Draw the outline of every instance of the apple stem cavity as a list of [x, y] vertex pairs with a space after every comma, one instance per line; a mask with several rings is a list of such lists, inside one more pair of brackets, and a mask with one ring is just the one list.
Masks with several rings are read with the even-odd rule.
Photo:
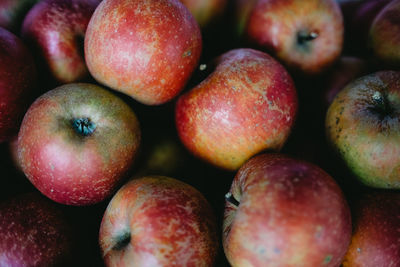
[[83, 136], [88, 136], [92, 134], [95, 130], [96, 129], [96, 125], [88, 118], [76, 118], [78, 119], [74, 119], [72, 122], [74, 128], [77, 133]]
[[385, 95], [378, 91], [376, 91], [372, 96], [375, 106], [374, 110], [376, 111], [384, 117], [391, 114], [392, 110], [392, 109], [389, 103], [388, 102], [387, 98]]
[[298, 45], [303, 46], [307, 45], [310, 41], [312, 41], [318, 37], [319, 36], [318, 33], [317, 33], [313, 31], [310, 32], [306, 31], [299, 31], [297, 35], [297, 41]]
[[117, 237], [116, 243], [113, 247], [113, 250], [117, 250], [118, 251], [123, 249], [130, 243], [131, 237], [130, 232], [126, 232]]
[[225, 194], [225, 197], [226, 201], [227, 201], [237, 207], [239, 206], [240, 202], [236, 199], [235, 198], [232, 194], [231, 192], [227, 192], [229, 193]]

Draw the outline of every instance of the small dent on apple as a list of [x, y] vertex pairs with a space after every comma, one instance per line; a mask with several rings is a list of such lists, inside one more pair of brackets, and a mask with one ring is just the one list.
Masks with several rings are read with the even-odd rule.
[[72, 125], [75, 131], [80, 135], [84, 137], [89, 136], [94, 132], [96, 128], [96, 124], [89, 119], [91, 118], [84, 117], [82, 118], [76, 118], [72, 120]]

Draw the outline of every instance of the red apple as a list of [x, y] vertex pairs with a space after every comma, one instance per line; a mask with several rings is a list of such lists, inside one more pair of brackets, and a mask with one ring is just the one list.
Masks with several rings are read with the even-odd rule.
[[86, 65], [83, 53], [84, 38], [86, 29], [89, 21], [100, 0], [42, 0], [33, 7], [25, 17], [22, 28], [22, 37], [34, 50], [38, 57], [38, 61], [42, 63], [49, 71], [51, 76], [59, 83], [66, 83], [80, 81], [88, 78], [89, 74]]
[[0, 266], [71, 266], [72, 261], [73, 250], [72, 229], [58, 208], [53, 203], [36, 193], [26, 193], [0, 202]]
[[17, 134], [21, 122], [24, 114], [28, 108], [30, 102], [33, 98], [33, 90], [36, 85], [36, 67], [31, 54], [22, 41], [18, 37], [6, 30], [0, 27], [0, 143], [9, 140]]
[[220, 17], [225, 10], [226, 6], [227, 6], [228, 0], [180, 0], [189, 10], [193, 15], [196, 20], [203, 29], [210, 25], [213, 21]]
[[19, 34], [21, 24], [23, 20], [30, 8], [40, 0], [2, 0], [0, 3], [0, 26], [16, 34]]
[[326, 118], [326, 134], [328, 140], [341, 159], [346, 163], [349, 168], [360, 181], [369, 186], [381, 188], [400, 188], [400, 76], [400, 72], [390, 71], [380, 71], [359, 78], [349, 84], [339, 92], [327, 111]]
[[113, 94], [99, 86], [80, 83], [82, 84], [70, 84], [58, 87], [42, 95], [31, 105], [24, 118], [18, 136], [18, 161], [24, 173], [36, 188], [49, 198], [59, 203], [73, 205], [87, 205], [99, 202], [111, 195], [126, 174], [133, 162], [140, 142], [140, 130], [138, 121], [132, 109], [124, 102]]
[[187, 8], [178, 0], [103, 0], [94, 13], [88, 27], [85, 39], [85, 57], [90, 72], [97, 81], [132, 97], [143, 104], [156, 105], [164, 103], [175, 97], [184, 87], [198, 63], [202, 47], [202, 41], [199, 26]]
[[400, 66], [400, 0], [393, 0], [384, 7], [378, 14], [375, 18], [370, 28], [369, 37], [370, 45], [372, 49], [374, 56], [379, 60], [385, 64], [389, 66], [399, 68]]
[[362, 196], [356, 203], [353, 215], [354, 229], [350, 246], [343, 262], [344, 267], [356, 266], [365, 267], [388, 266], [400, 266], [400, 233], [399, 229], [400, 225], [400, 194], [397, 192], [382, 191], [368, 193]]
[[218, 247], [218, 239], [215, 218], [211, 207], [202, 194], [190, 185], [175, 179], [161, 176], [148, 176], [132, 180], [126, 184], [114, 195], [105, 212], [100, 227], [99, 240], [102, 253], [106, 266], [212, 266], [215, 260]]
[[176, 105], [175, 118], [177, 130], [181, 140], [188, 150], [197, 156], [219, 167], [230, 170], [238, 169], [245, 161], [255, 154], [267, 149], [272, 150], [280, 150], [283, 146], [290, 133], [295, 120], [298, 103], [297, 94], [292, 80], [285, 68], [269, 55], [260, 51], [242, 48], [229, 51], [219, 57], [216, 61], [216, 68], [207, 78], [191, 90], [179, 97]]
[[[343, 17], [338, 3], [334, 0], [267, 0], [247, 1], [253, 4], [249, 6], [243, 1], [238, 0], [238, 12], [246, 12], [238, 26], [243, 28], [243, 38], [261, 49], [268, 51], [294, 71], [307, 74], [316, 74], [322, 72], [336, 60], [340, 55], [342, 50], [344, 30]], [[246, 8], [242, 8], [244, 2]]]
[[223, 226], [223, 245], [226, 256], [232, 266], [339, 266], [350, 242], [351, 234], [351, 221], [350, 210], [340, 188], [330, 175], [315, 165], [280, 154], [261, 154], [247, 161], [239, 170], [234, 179], [230, 190], [226, 195], [226, 202]]

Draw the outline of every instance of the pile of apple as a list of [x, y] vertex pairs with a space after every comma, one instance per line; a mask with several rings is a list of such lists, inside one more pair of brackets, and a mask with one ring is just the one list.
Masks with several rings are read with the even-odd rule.
[[31, 0], [2, 0], [0, 4], [0, 194], [0, 266], [349, 266], [400, 266], [400, 79], [400, 0]]

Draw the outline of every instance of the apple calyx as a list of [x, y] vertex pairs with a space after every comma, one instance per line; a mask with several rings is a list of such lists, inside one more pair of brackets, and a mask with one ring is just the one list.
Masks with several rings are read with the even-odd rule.
[[240, 202], [235, 198], [231, 192], [227, 192], [229, 193], [225, 194], [225, 197], [226, 201], [227, 201], [237, 207], [239, 206]]
[[372, 98], [374, 102], [374, 106], [372, 109], [377, 112], [383, 117], [385, 117], [391, 114], [393, 110], [388, 101], [387, 97], [379, 91], [376, 91], [372, 96]]
[[118, 251], [122, 250], [130, 243], [131, 239], [131, 235], [129, 231], [122, 233], [121, 235], [117, 236], [115, 245], [112, 248], [112, 250], [116, 250]]
[[297, 34], [297, 45], [304, 48], [308, 51], [309, 50], [310, 42], [311, 42], [319, 36], [319, 34], [315, 31], [300, 30]]
[[90, 119], [85, 117], [86, 118], [79, 118], [73, 119], [72, 124], [76, 132], [81, 135], [85, 137], [90, 135], [95, 131], [96, 127], [95, 123], [93, 123]]

